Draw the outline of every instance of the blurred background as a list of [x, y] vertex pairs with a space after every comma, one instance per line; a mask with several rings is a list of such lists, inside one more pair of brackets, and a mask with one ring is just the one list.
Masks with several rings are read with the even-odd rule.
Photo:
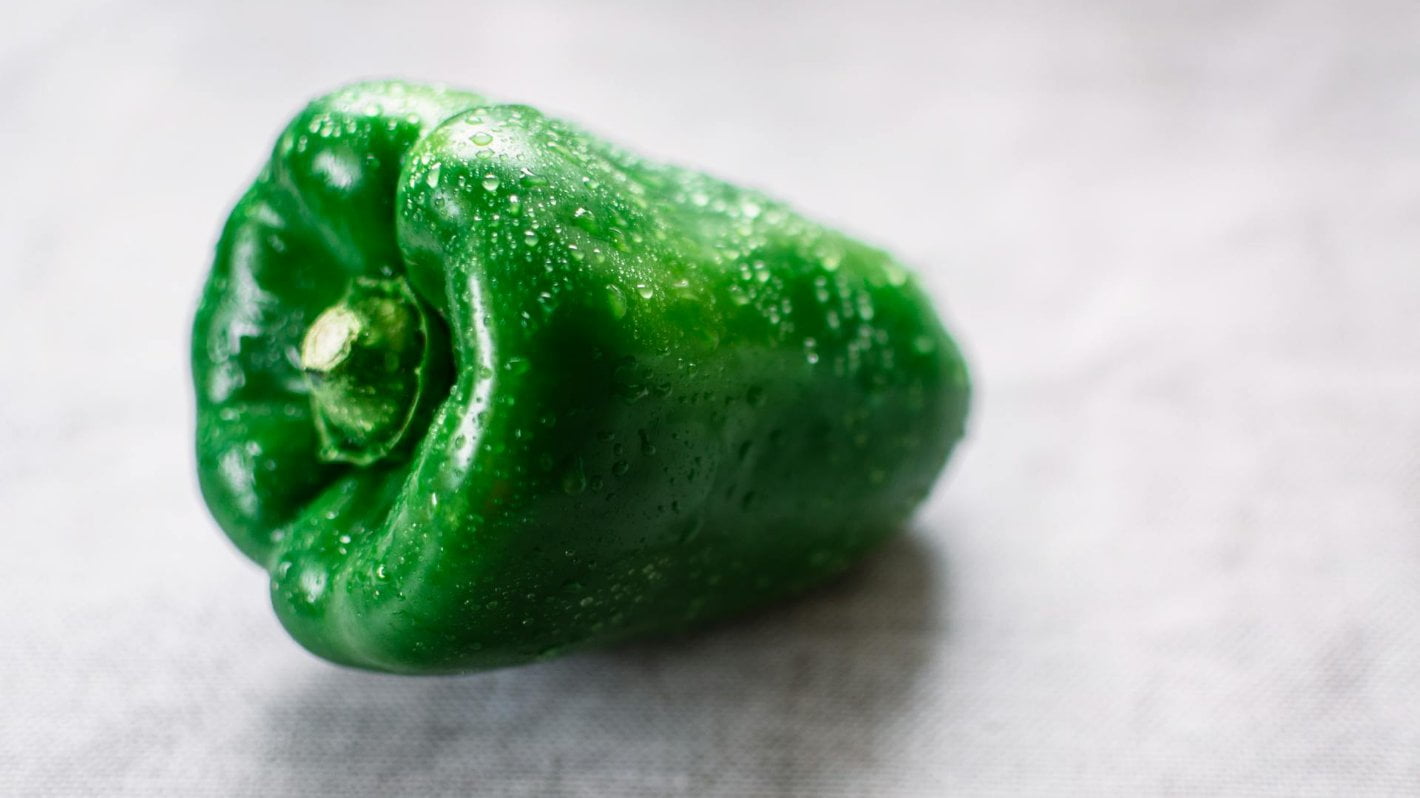
[[[637, 2], [51, 2], [0, 7], [0, 700], [0, 794], [9, 795], [1029, 795], [1412, 795], [1420, 793], [1420, 42], [1420, 5], [1406, 2]], [[643, 152], [758, 187], [897, 253], [920, 272], [974, 364], [978, 395], [969, 438], [911, 531], [838, 583], [800, 601], [679, 642], [647, 644], [459, 679], [407, 679], [343, 671], [303, 653], [271, 616], [263, 576], [226, 542], [201, 505], [192, 471], [188, 325], [220, 225], [287, 120], [307, 99], [358, 77], [438, 80], [549, 109]]]

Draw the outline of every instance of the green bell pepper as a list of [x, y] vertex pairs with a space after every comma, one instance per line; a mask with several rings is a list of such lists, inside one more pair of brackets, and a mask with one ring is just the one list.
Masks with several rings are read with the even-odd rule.
[[821, 582], [900, 527], [931, 487], [963, 429], [969, 386], [962, 358], [913, 278], [888, 255], [806, 220], [775, 200], [690, 171], [648, 161], [527, 106], [496, 104], [462, 91], [396, 82], [353, 85], [311, 103], [282, 133], [270, 159], [227, 220], [196, 315], [192, 342], [200, 487], [216, 521], [244, 553], [269, 571], [273, 605], [287, 631], [308, 650], [341, 664], [404, 673], [456, 672], [511, 665], [635, 636], [680, 630], [755, 607]]

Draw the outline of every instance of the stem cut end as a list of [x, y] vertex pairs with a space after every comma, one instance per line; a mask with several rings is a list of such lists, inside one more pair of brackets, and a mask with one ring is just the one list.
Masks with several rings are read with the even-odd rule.
[[427, 390], [434, 358], [429, 316], [403, 280], [357, 278], [344, 298], [321, 313], [308, 327], [300, 349], [301, 366], [308, 379], [312, 404], [322, 445], [322, 459], [368, 465], [393, 452], [406, 437]]

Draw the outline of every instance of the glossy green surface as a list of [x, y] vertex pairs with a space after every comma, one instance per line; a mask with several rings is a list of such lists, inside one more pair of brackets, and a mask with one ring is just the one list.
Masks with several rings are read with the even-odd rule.
[[[283, 624], [304, 647], [336, 662], [401, 673], [449, 672], [510, 665], [636, 635], [673, 631], [763, 604], [828, 578], [899, 527], [928, 492], [962, 431], [969, 393], [964, 363], [914, 279], [886, 254], [811, 223], [778, 202], [693, 172], [649, 162], [526, 106], [489, 104], [473, 94], [409, 84], [373, 82], [342, 89], [309, 105], [281, 135], [270, 161], [228, 219], [194, 323], [198, 475], [212, 514], [239, 548], [270, 571], [272, 601]], [[360, 285], [407, 290], [412, 307], [360, 311], [394, 332], [352, 334], [349, 319], [312, 326]], [[340, 390], [323, 385], [322, 367], [350, 362]], [[411, 380], [410, 363], [438, 360]], [[428, 330], [410, 338], [411, 319]]]

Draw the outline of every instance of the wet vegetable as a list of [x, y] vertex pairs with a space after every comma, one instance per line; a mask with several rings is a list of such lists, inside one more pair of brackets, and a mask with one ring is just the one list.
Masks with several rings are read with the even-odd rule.
[[491, 103], [466, 92], [386, 81], [355, 85], [315, 101], [293, 120], [226, 224], [193, 327], [199, 481], [213, 516], [241, 550], [270, 571], [272, 600], [282, 623], [303, 646], [338, 663], [397, 672], [447, 672], [510, 665], [627, 637], [676, 630], [755, 607], [820, 582], [898, 529], [931, 487], [962, 431], [969, 389], [962, 359], [911, 275], [884, 253], [821, 227], [761, 194], [643, 159], [529, 107]]

